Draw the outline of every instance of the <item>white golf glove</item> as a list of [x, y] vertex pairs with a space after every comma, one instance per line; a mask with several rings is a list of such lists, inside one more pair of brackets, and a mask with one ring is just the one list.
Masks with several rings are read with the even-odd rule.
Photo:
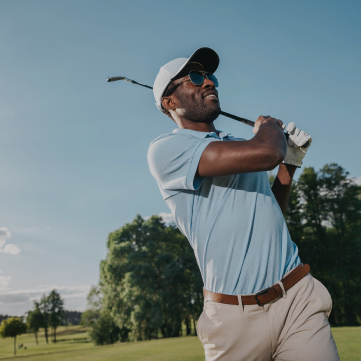
[[301, 130], [296, 127], [294, 121], [288, 124], [286, 129], [289, 136], [287, 143], [288, 145], [286, 155], [284, 160], [282, 163], [296, 166], [301, 168], [303, 158], [305, 157], [307, 151], [312, 143], [312, 139], [310, 135]]

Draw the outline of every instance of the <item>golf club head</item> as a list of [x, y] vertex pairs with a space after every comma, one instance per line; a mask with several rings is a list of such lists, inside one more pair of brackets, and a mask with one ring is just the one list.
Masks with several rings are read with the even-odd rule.
[[119, 77], [109, 77], [107, 80], [107, 82], [111, 82], [121, 80], [126, 80], [128, 79], [122, 76], [117, 76]]

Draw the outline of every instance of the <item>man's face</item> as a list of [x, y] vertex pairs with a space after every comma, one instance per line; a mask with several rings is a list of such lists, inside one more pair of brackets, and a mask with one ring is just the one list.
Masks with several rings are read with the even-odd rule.
[[206, 78], [201, 86], [197, 86], [192, 83], [189, 78], [189, 71], [196, 70], [204, 72], [207, 71], [199, 64], [189, 63], [182, 71], [173, 82], [172, 86], [182, 82], [170, 96], [176, 105], [177, 111], [181, 116], [191, 121], [195, 122], [212, 123], [219, 115], [221, 110], [217, 91], [213, 82]]

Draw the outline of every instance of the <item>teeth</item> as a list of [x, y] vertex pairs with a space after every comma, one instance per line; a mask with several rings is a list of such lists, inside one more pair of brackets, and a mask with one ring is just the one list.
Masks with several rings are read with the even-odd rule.
[[206, 98], [210, 97], [214, 97], [217, 98], [216, 95], [212, 94], [207, 96], [206, 97]]

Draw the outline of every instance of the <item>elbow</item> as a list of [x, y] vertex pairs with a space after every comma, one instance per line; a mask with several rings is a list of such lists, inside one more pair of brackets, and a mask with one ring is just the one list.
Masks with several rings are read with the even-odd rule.
[[282, 150], [284, 149], [280, 149], [276, 152], [275, 153], [275, 158], [276, 166], [277, 166], [282, 163], [286, 155], [286, 151]]
[[278, 166], [280, 164], [281, 164], [285, 157], [285, 153], [283, 150], [283, 149], [278, 148], [276, 149], [269, 149], [268, 153], [267, 151], [268, 164], [268, 168], [270, 168], [266, 170], [272, 170]]

